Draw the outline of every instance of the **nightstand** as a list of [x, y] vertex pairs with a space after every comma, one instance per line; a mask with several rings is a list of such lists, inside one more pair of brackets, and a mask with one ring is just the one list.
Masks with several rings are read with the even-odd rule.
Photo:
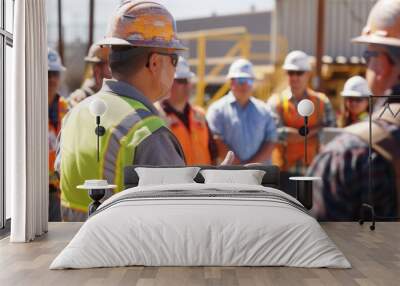
[[321, 180], [321, 177], [311, 177], [299, 176], [297, 177], [290, 177], [289, 180], [297, 182], [296, 183], [296, 199], [301, 202], [304, 206], [306, 208], [309, 210], [312, 208], [313, 204], [313, 181], [316, 181]]
[[76, 187], [79, 189], [84, 189], [88, 190], [89, 197], [94, 201], [89, 205], [88, 212], [89, 216], [93, 214], [101, 204], [100, 200], [102, 200], [106, 193], [106, 190], [110, 190], [115, 188], [118, 186], [114, 185], [107, 184], [107, 180], [99, 180], [93, 179], [95, 180], [86, 180], [84, 185], [80, 185]]

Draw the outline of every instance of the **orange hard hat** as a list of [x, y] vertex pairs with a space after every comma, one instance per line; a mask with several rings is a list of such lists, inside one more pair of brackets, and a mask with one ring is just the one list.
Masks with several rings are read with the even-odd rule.
[[379, 0], [374, 6], [371, 10], [368, 19], [367, 24], [362, 31], [362, 35], [353, 39], [352, 41], [358, 43], [378, 44], [391, 46], [400, 47], [400, 1], [396, 0]]
[[100, 46], [96, 43], [89, 48], [88, 54], [85, 58], [85, 61], [91, 63], [104, 63], [108, 62], [109, 55], [110, 51], [110, 48], [107, 46]]
[[178, 39], [177, 34], [175, 21], [173, 17], [166, 8], [158, 3], [149, 1], [131, 1], [124, 1], [117, 10], [109, 25], [108, 32], [106, 38], [98, 43], [101, 45], [118, 46], [151, 47], [154, 48], [161, 48], [177, 50], [182, 50], [186, 49]]

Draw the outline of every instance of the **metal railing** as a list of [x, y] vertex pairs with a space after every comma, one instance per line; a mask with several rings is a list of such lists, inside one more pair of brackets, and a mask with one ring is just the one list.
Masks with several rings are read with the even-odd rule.
[[[196, 96], [194, 100], [195, 104], [201, 106], [207, 106], [227, 93], [230, 87], [229, 82], [225, 80], [224, 68], [240, 57], [248, 59], [251, 61], [263, 61], [265, 66], [272, 65], [281, 62], [285, 56], [287, 51], [287, 41], [281, 37], [277, 38], [278, 43], [273, 43], [272, 36], [265, 34], [250, 34], [245, 27], [240, 26], [238, 27], [232, 27], [179, 33], [179, 38], [187, 44], [191, 42], [195, 42], [197, 52], [195, 57], [188, 59], [189, 64], [193, 67], [196, 74], [195, 82], [196, 84]], [[232, 43], [232, 46], [227, 50], [223, 56], [213, 57], [207, 56], [207, 45], [211, 42], [225, 42]], [[252, 48], [256, 42], [266, 43], [271, 45], [279, 45], [279, 51], [277, 55], [272, 55], [272, 47], [269, 51], [261, 52], [253, 52]], [[206, 100], [205, 95], [206, 89], [209, 84], [220, 85], [217, 91]], [[207, 71], [207, 67], [210, 67]], [[258, 85], [262, 88], [262, 85]]]

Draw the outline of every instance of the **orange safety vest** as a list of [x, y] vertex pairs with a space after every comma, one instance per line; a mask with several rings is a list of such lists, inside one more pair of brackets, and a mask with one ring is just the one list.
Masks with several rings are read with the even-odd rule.
[[166, 114], [168, 126], [174, 134], [176, 136], [182, 147], [187, 165], [200, 165], [204, 164], [208, 165], [211, 164], [211, 155], [209, 149], [209, 135], [208, 126], [206, 122], [204, 110], [199, 107], [189, 106], [189, 124], [190, 130], [188, 130], [182, 121], [173, 113]]
[[56, 157], [57, 145], [57, 137], [61, 128], [61, 121], [64, 116], [68, 111], [68, 104], [66, 100], [59, 96], [58, 103], [58, 114], [57, 127], [54, 127], [49, 120], [48, 125], [48, 132], [49, 154], [49, 184], [52, 185], [58, 189], [59, 187], [59, 181], [58, 177], [55, 172], [54, 165]]
[[[272, 160], [273, 164], [278, 165], [283, 171], [287, 171], [297, 164], [301, 166], [305, 166], [304, 157], [304, 142], [294, 143], [285, 143], [276, 144], [276, 145], [272, 153]], [[304, 118], [298, 114], [296, 105], [290, 101], [291, 92], [285, 91], [279, 96], [278, 111], [280, 115], [284, 126], [298, 129], [304, 126]], [[323, 98], [326, 95], [319, 93], [307, 88], [307, 98], [313, 102], [315, 107], [315, 111], [308, 119], [308, 128], [310, 129], [316, 126], [322, 126], [322, 123], [324, 111], [324, 103]], [[308, 138], [307, 143], [307, 165], [309, 165], [319, 150], [319, 141], [317, 137]]]

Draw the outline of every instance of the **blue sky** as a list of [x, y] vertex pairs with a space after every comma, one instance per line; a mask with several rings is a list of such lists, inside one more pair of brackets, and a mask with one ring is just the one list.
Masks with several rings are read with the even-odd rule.
[[[213, 14], [221, 15], [241, 13], [250, 11], [252, 6], [258, 11], [270, 10], [273, 6], [275, 0], [182, 0], [156, 0], [167, 7], [176, 19], [183, 19], [203, 17], [207, 17]], [[88, 7], [89, 1], [83, 0], [62, 0], [63, 9], [64, 33], [67, 41], [74, 40], [79, 37], [82, 41], [86, 41], [87, 37]], [[96, 40], [102, 38], [108, 21], [114, 10], [120, 2], [120, 0], [95, 0], [96, 27], [95, 34]], [[57, 34], [57, 0], [47, 0], [47, 9], [49, 32], [49, 42], [53, 41]]]

